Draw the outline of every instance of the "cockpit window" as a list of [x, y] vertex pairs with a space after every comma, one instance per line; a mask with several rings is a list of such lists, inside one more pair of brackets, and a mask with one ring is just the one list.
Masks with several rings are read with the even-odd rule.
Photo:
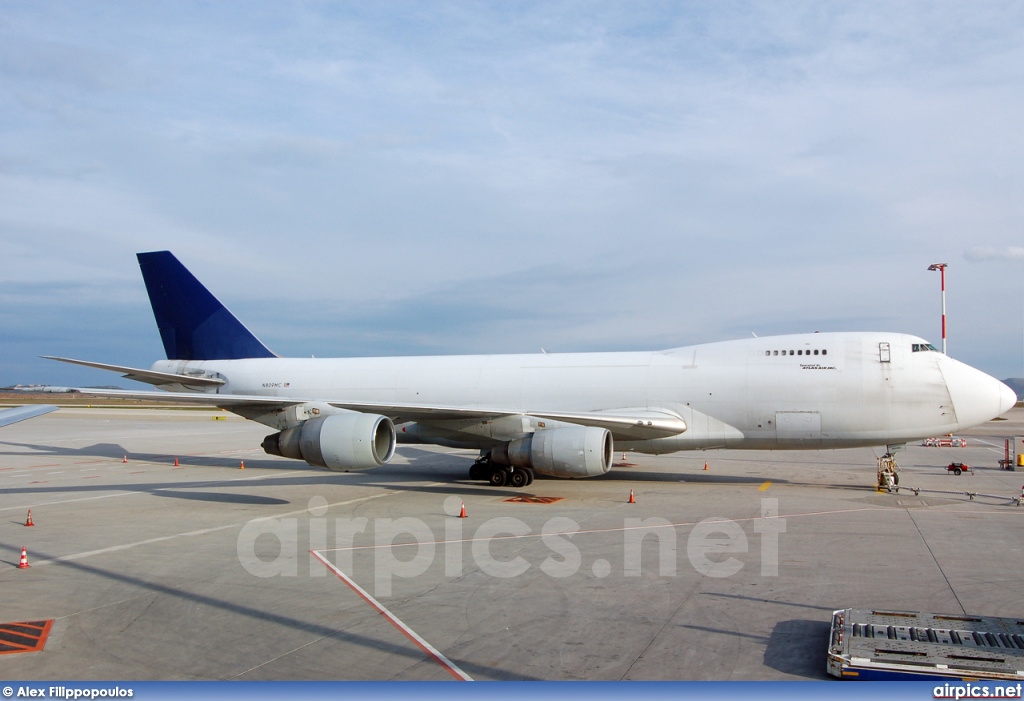
[[918, 352], [933, 351], [938, 352], [938, 349], [930, 343], [913, 343], [912, 346], [912, 352]]

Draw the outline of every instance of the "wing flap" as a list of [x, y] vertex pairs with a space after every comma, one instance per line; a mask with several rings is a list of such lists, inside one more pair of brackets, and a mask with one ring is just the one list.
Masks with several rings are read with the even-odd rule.
[[645, 440], [675, 436], [688, 430], [686, 424], [680, 416], [666, 410], [636, 409], [621, 409], [617, 410], [584, 413], [546, 412], [528, 412], [532, 416], [608, 429], [617, 440]]

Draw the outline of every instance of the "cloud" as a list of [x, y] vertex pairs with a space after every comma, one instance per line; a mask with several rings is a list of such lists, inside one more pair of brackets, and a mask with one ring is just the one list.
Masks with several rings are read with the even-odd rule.
[[[170, 249], [276, 350], [321, 355], [654, 347], [792, 330], [886, 329], [932, 335], [933, 260], [952, 260], [975, 243], [965, 232], [984, 231], [989, 242], [1018, 241], [1024, 143], [1024, 4], [980, 1], [969, 5], [922, 3], [656, 3], [633, 6], [555, 0], [541, 3], [293, 4], [242, 9], [224, 5], [98, 7], [9, 4], [0, 23], [0, 229], [9, 286], [0, 288], [9, 315], [0, 335], [0, 385], [46, 377], [11, 376], [33, 363], [28, 340], [111, 314], [103, 299], [119, 298], [147, 343], [139, 347], [127, 322], [89, 348], [60, 349], [114, 362], [133, 362], [158, 344], [134, 260], [136, 251]], [[959, 265], [949, 299], [953, 348], [962, 360], [983, 359], [1004, 377], [1016, 369], [1019, 334], [1000, 320], [1017, 317], [1018, 282], [980, 266]], [[969, 261], [1020, 259], [1024, 248], [979, 247], [962, 254]]]
[[968, 260], [974, 262], [978, 262], [994, 260], [1024, 260], [1024, 247], [1020, 246], [1010, 246], [1002, 248], [986, 247], [976, 247], [966, 250], [963, 256]]

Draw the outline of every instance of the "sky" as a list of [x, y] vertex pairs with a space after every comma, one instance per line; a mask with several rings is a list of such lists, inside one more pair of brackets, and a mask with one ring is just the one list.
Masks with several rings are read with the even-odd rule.
[[655, 349], [744, 337], [809, 331], [900, 331], [940, 342], [940, 286], [928, 264], [947, 262], [949, 354], [1000, 378], [1024, 375], [1024, 6], [1019, 2], [440, 2], [103, 3], [0, 2], [0, 386], [20, 383], [141, 386], [112, 374], [38, 359], [51, 354], [147, 368], [164, 355], [134, 253], [169, 249], [273, 351], [290, 357]]

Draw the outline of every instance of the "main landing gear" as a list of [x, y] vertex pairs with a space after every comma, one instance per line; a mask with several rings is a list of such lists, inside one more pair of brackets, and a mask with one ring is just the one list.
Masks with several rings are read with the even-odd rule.
[[492, 462], [489, 455], [483, 455], [476, 460], [469, 470], [469, 476], [471, 480], [480, 481], [486, 481], [491, 485], [496, 487], [509, 486], [515, 488], [521, 488], [532, 484], [534, 477], [534, 472], [531, 468], [514, 467], [506, 465], [499, 465]]

